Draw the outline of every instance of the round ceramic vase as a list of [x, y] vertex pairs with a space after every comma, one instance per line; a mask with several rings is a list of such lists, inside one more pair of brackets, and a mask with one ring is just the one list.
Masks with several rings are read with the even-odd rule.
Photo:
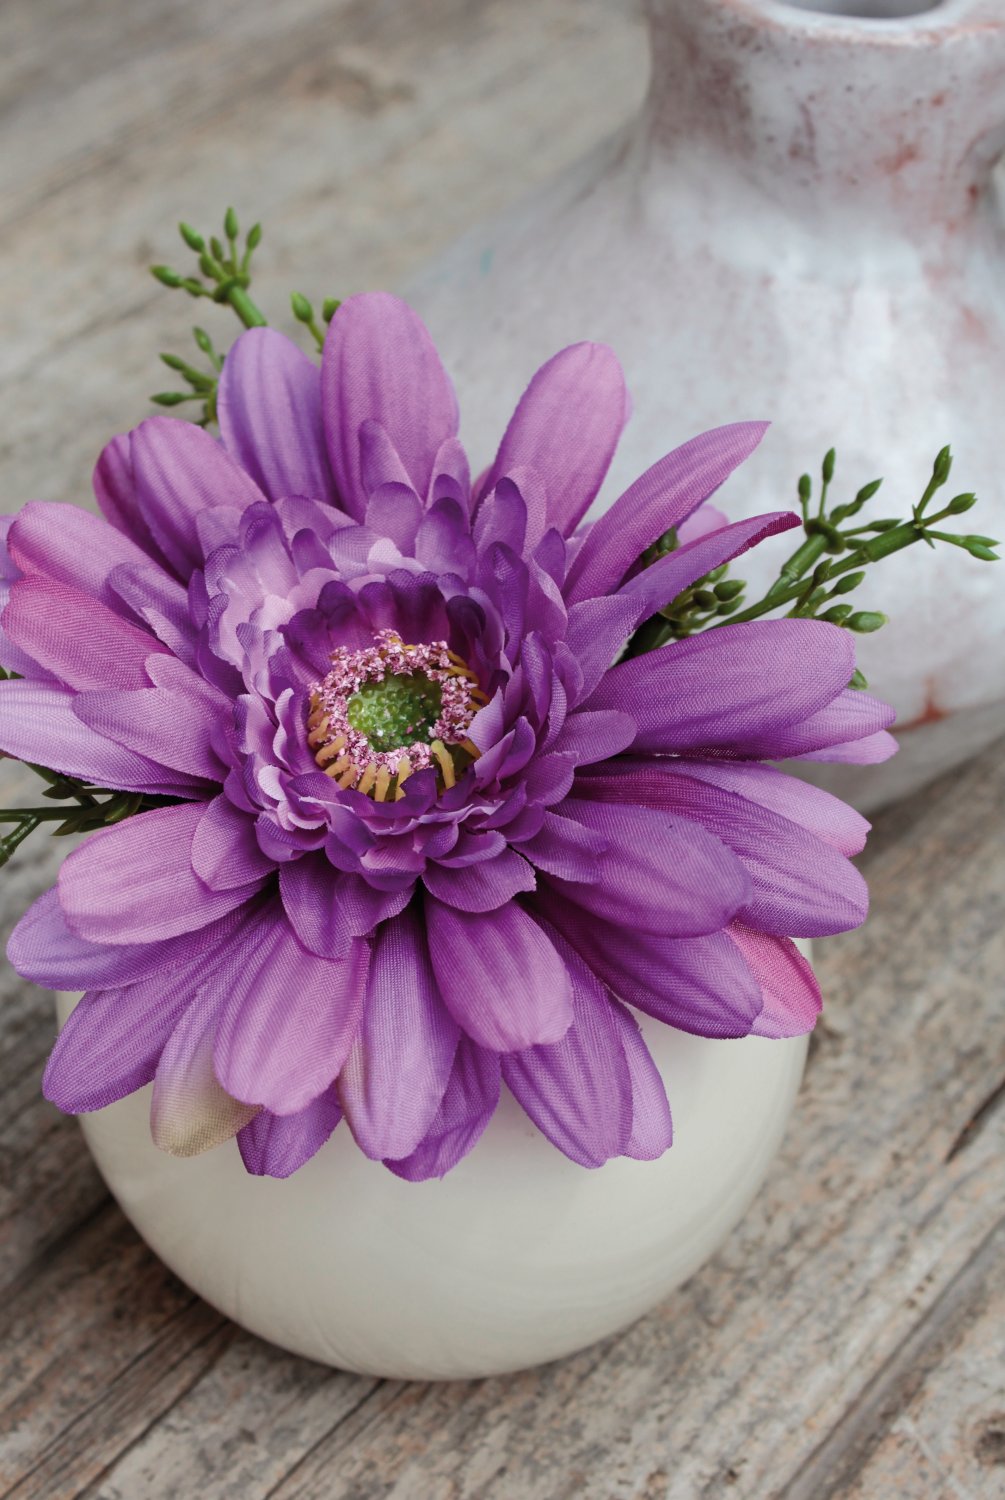
[[[378, 1376], [424, 1380], [480, 1377], [519, 1369], [565, 1356], [631, 1323], [664, 1298], [714, 1254], [752, 1201], [777, 1150], [799, 1086], [806, 1054], [806, 1039], [715, 1041], [686, 1035], [643, 1018], [644, 1035], [667, 1085], [676, 1129], [673, 1147], [657, 1162], [617, 1159], [594, 1171], [579, 1167], [557, 1152], [507, 1094], [474, 1151], [441, 1181], [405, 1182], [359, 1153], [344, 1122], [316, 1157], [286, 1181], [248, 1176], [234, 1141], [198, 1157], [178, 1160], [157, 1150], [148, 1134], [149, 1088], [81, 1120], [87, 1143], [110, 1190], [143, 1239], [184, 1282], [227, 1316], [276, 1345], [342, 1369]], [[57, 1002], [61, 1024], [76, 1002], [62, 995]]]

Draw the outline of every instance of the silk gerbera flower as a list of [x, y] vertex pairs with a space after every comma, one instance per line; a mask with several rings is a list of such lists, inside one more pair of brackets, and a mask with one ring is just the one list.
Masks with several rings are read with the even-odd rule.
[[[471, 485], [453, 391], [423, 324], [397, 298], [369, 294], [346, 301], [331, 321], [320, 370], [276, 331], [253, 328], [228, 353], [219, 391], [220, 442], [187, 422], [155, 417], [109, 445], [95, 471], [101, 519], [66, 505], [28, 504], [7, 532], [0, 657], [25, 680], [0, 683], [0, 749], [160, 804], [86, 840], [14, 932], [8, 954], [23, 975], [45, 985], [88, 990], [55, 1044], [44, 1087], [70, 1113], [97, 1109], [151, 1082], [153, 1138], [168, 1151], [187, 1155], [236, 1135], [249, 1171], [286, 1176], [316, 1152], [344, 1116], [361, 1150], [407, 1179], [443, 1175], [475, 1145], [505, 1085], [559, 1150], [588, 1167], [619, 1155], [654, 1158], [671, 1144], [669, 1103], [632, 1011], [708, 1037], [789, 1036], [811, 1028], [820, 1004], [812, 973], [789, 939], [854, 928], [866, 914], [866, 887], [850, 862], [868, 826], [844, 804], [765, 763], [795, 757], [869, 762], [890, 753], [887, 707], [847, 687], [855, 665], [849, 633], [808, 618], [731, 625], [622, 661], [632, 631], [685, 587], [798, 518], [783, 512], [727, 526], [698, 509], [761, 440], [763, 423], [734, 425], [700, 436], [655, 464], [588, 530], [581, 524], [602, 483], [628, 411], [622, 371], [607, 347], [584, 343], [562, 351], [534, 376], [484, 477]], [[668, 528], [679, 528], [680, 547], [641, 571], [639, 555]]]

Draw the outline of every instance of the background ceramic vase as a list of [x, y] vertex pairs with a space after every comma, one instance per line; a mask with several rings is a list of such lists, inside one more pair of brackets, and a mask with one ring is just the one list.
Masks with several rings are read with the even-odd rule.
[[[507, 410], [537, 364], [566, 343], [594, 338], [614, 345], [627, 372], [635, 409], [600, 505], [675, 443], [706, 427], [743, 418], [771, 417], [774, 431], [722, 498], [732, 518], [794, 502], [796, 477], [838, 444], [838, 484], [847, 496], [881, 472], [887, 480], [877, 515], [905, 513], [923, 489], [935, 451], [948, 440], [957, 455], [954, 490], [977, 489], [983, 500], [972, 529], [1005, 536], [1005, 500], [1000, 453], [1005, 382], [1005, 233], [994, 168], [1005, 146], [1005, 3], [989, 0], [648, 0], [654, 71], [644, 111], [628, 130], [498, 222], [471, 234], [408, 288], [457, 380], [469, 451], [491, 455]], [[893, 621], [879, 636], [861, 641], [860, 659], [874, 691], [898, 708], [903, 750], [886, 768], [825, 771], [828, 785], [866, 807], [902, 795], [1005, 731], [1005, 595], [995, 569], [951, 548], [934, 555], [919, 547], [883, 564], [882, 581], [862, 590], [863, 606], [880, 602]], [[765, 582], [785, 543], [745, 561], [740, 575]]]
[[[200, 1157], [177, 1160], [155, 1149], [148, 1134], [149, 1088], [82, 1120], [87, 1142], [111, 1191], [140, 1234], [181, 1279], [225, 1314], [276, 1345], [341, 1368], [381, 1376], [421, 1379], [472, 1378], [522, 1368], [568, 1354], [634, 1321], [689, 1276], [718, 1248], [751, 1202], [778, 1146], [803, 1072], [806, 1039], [715, 1041], [685, 1035], [641, 1018], [650, 1049], [668, 1084], [675, 1123], [675, 1144], [658, 1162], [616, 1160], [590, 1172], [561, 1157], [507, 1094], [475, 1150], [442, 1181], [408, 1184], [362, 1156], [343, 1125], [314, 1159], [287, 1181], [248, 1177], [233, 1141]], [[60, 996], [61, 1022], [75, 1002]]]

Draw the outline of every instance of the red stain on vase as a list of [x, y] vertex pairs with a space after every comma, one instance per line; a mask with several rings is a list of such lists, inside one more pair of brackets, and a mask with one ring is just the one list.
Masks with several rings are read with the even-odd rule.
[[896, 151], [887, 156], [879, 158], [877, 165], [883, 173], [894, 177], [906, 167], [920, 158], [920, 151], [915, 143], [903, 143]]
[[939, 723], [951, 716], [950, 711], [942, 709], [937, 703], [935, 697], [935, 686], [933, 678], [927, 678], [925, 684], [925, 700], [924, 707], [920, 715], [905, 724], [896, 724], [896, 734], [901, 735], [928, 725]]

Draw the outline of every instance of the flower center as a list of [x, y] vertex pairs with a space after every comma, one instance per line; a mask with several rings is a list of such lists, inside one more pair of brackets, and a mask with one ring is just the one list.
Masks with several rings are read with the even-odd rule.
[[404, 796], [403, 784], [414, 771], [433, 766], [443, 789], [454, 785], [457, 775], [481, 753], [466, 734], [473, 717], [487, 701], [471, 668], [442, 641], [407, 646], [394, 631], [384, 629], [375, 636], [373, 646], [354, 650], [340, 647], [331, 655], [332, 669], [311, 691], [307, 724], [308, 743], [319, 766], [344, 789], [353, 788], [380, 801]]

